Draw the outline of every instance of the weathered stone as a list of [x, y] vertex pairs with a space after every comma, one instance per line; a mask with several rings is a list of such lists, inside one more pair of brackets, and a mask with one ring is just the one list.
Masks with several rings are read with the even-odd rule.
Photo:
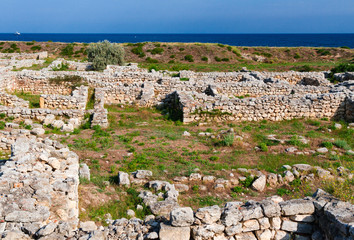
[[262, 175], [255, 180], [252, 184], [252, 188], [257, 191], [259, 192], [263, 192], [266, 186], [266, 180], [267, 180], [265, 175], [262, 174]]
[[285, 231], [297, 233], [310, 234], [312, 233], [312, 225], [304, 223], [292, 222], [293, 221], [284, 220], [282, 224], [281, 229]]
[[96, 226], [95, 222], [91, 221], [88, 221], [84, 222], [80, 222], [79, 228], [83, 231], [88, 232], [97, 230], [97, 226]]
[[137, 170], [134, 175], [136, 177], [134, 178], [142, 179], [146, 179], [152, 176], [152, 172], [148, 170]]
[[297, 200], [291, 200], [283, 202], [282, 202], [279, 204], [281, 208], [282, 214], [286, 215], [287, 216], [303, 214], [310, 214], [314, 213], [315, 209], [313, 204], [311, 201], [307, 200], [295, 199]]
[[184, 227], [189, 226], [193, 224], [194, 220], [193, 210], [189, 207], [185, 207], [187, 208], [178, 208], [171, 211], [170, 217], [171, 225], [173, 226], [180, 227]]
[[261, 202], [261, 206], [263, 210], [265, 216], [268, 217], [276, 217], [281, 215], [281, 210], [280, 205], [271, 200], [264, 200]]
[[118, 183], [119, 185], [130, 186], [129, 174], [124, 172], [119, 172], [118, 175]]
[[190, 227], [176, 227], [170, 226], [162, 223], [160, 224], [159, 239], [162, 240], [172, 240], [170, 239], [179, 240], [190, 240]]
[[208, 207], [200, 208], [196, 211], [195, 216], [203, 222], [203, 223], [210, 224], [214, 223], [220, 219], [221, 214], [221, 210], [219, 206], [216, 205]]
[[82, 178], [84, 178], [90, 180], [90, 170], [88, 166], [86, 165], [88, 164], [82, 163], [84, 164], [80, 164], [79, 172], [79, 176]]

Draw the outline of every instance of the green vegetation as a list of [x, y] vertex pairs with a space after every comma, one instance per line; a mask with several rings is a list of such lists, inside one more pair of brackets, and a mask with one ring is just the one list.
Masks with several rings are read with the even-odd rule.
[[40, 106], [40, 95], [36, 95], [28, 93], [21, 91], [22, 92], [17, 92], [11, 93], [14, 95], [27, 101], [29, 101], [29, 107], [32, 108], [39, 108]]
[[102, 41], [104, 42], [92, 43], [91, 43], [87, 49], [88, 56], [88, 60], [92, 62], [93, 69], [98, 71], [103, 70], [110, 64], [123, 65], [124, 63], [124, 51], [123, 47], [116, 43], [111, 43], [108, 41]]
[[32, 49], [30, 50], [35, 51], [40, 51], [42, 47], [40, 46], [34, 46], [30, 48]]
[[189, 62], [194, 62], [194, 59], [192, 55], [187, 55], [184, 57], [184, 61], [185, 60]]
[[74, 46], [72, 43], [67, 45], [61, 50], [60, 55], [68, 57], [70, 57], [74, 54], [73, 49], [74, 51]]

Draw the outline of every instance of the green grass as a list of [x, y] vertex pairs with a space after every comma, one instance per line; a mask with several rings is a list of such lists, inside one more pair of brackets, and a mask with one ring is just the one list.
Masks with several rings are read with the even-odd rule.
[[12, 94], [27, 101], [29, 101], [29, 107], [32, 108], [39, 108], [40, 106], [40, 95], [36, 95], [28, 93], [23, 92], [17, 92], [17, 91], [13, 93]]

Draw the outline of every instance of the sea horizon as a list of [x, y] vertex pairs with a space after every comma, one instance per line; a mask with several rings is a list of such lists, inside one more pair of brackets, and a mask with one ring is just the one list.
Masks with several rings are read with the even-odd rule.
[[13, 33], [0, 33], [0, 41], [31, 41], [44, 42], [48, 41], [69, 43], [70, 42], [81, 42], [85, 43], [96, 42], [106, 40], [119, 43], [157, 42], [207, 43], [217, 43], [235, 46], [256, 47], [256, 46], [271, 47], [347, 47], [354, 48], [354, 33], [21, 33], [21, 35], [16, 35]]

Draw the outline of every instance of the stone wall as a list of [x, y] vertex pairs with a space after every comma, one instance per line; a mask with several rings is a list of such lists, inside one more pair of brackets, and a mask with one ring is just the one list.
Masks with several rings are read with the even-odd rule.
[[80, 86], [72, 92], [71, 96], [61, 95], [41, 95], [40, 100], [40, 108], [59, 109], [79, 109], [83, 110], [87, 107], [86, 106], [88, 95], [88, 87], [86, 86]]
[[26, 101], [14, 95], [12, 95], [2, 92], [0, 92], [0, 103], [6, 106], [13, 107], [28, 108], [29, 106], [29, 101]]
[[101, 88], [96, 88], [94, 93], [95, 95], [95, 99], [94, 108], [92, 112], [92, 116], [91, 125], [92, 126], [98, 125], [104, 128], [108, 127], [109, 123], [108, 124], [108, 119], [107, 115], [108, 113], [107, 109], [104, 108], [105, 98], [105, 90]]
[[[59, 226], [65, 231], [69, 232], [77, 228], [78, 220], [78, 189], [79, 179], [78, 175], [79, 163], [78, 156], [73, 152], [59, 143], [48, 139], [38, 139], [30, 135], [24, 131], [24, 132], [17, 135], [0, 133], [2, 139], [6, 139], [13, 142], [11, 149], [11, 158], [2, 164], [0, 168], [0, 192], [2, 197], [0, 204], [1, 214], [0, 232], [13, 232], [12, 234], [6, 234], [8, 239], [28, 239], [36, 236], [41, 235], [41, 231], [53, 229]], [[19, 234], [22, 233], [18, 238], [14, 238], [14, 232]]]
[[296, 118], [321, 118], [325, 117], [330, 118], [346, 118], [347, 101], [346, 103], [347, 96], [344, 92], [339, 92], [320, 94], [315, 94], [299, 95], [301, 94], [265, 96], [258, 98], [232, 99], [222, 96], [217, 96], [213, 97], [205, 94], [195, 94], [188, 92], [176, 92], [178, 101], [182, 108], [183, 116], [183, 122], [187, 123], [195, 121], [203, 121], [212, 119], [218, 121], [255, 121], [266, 120], [277, 121]]
[[0, 53], [0, 58], [8, 58], [20, 60], [29, 59], [34, 59], [38, 60], [47, 58], [48, 57], [48, 53], [45, 51], [41, 52], [33, 53]]

